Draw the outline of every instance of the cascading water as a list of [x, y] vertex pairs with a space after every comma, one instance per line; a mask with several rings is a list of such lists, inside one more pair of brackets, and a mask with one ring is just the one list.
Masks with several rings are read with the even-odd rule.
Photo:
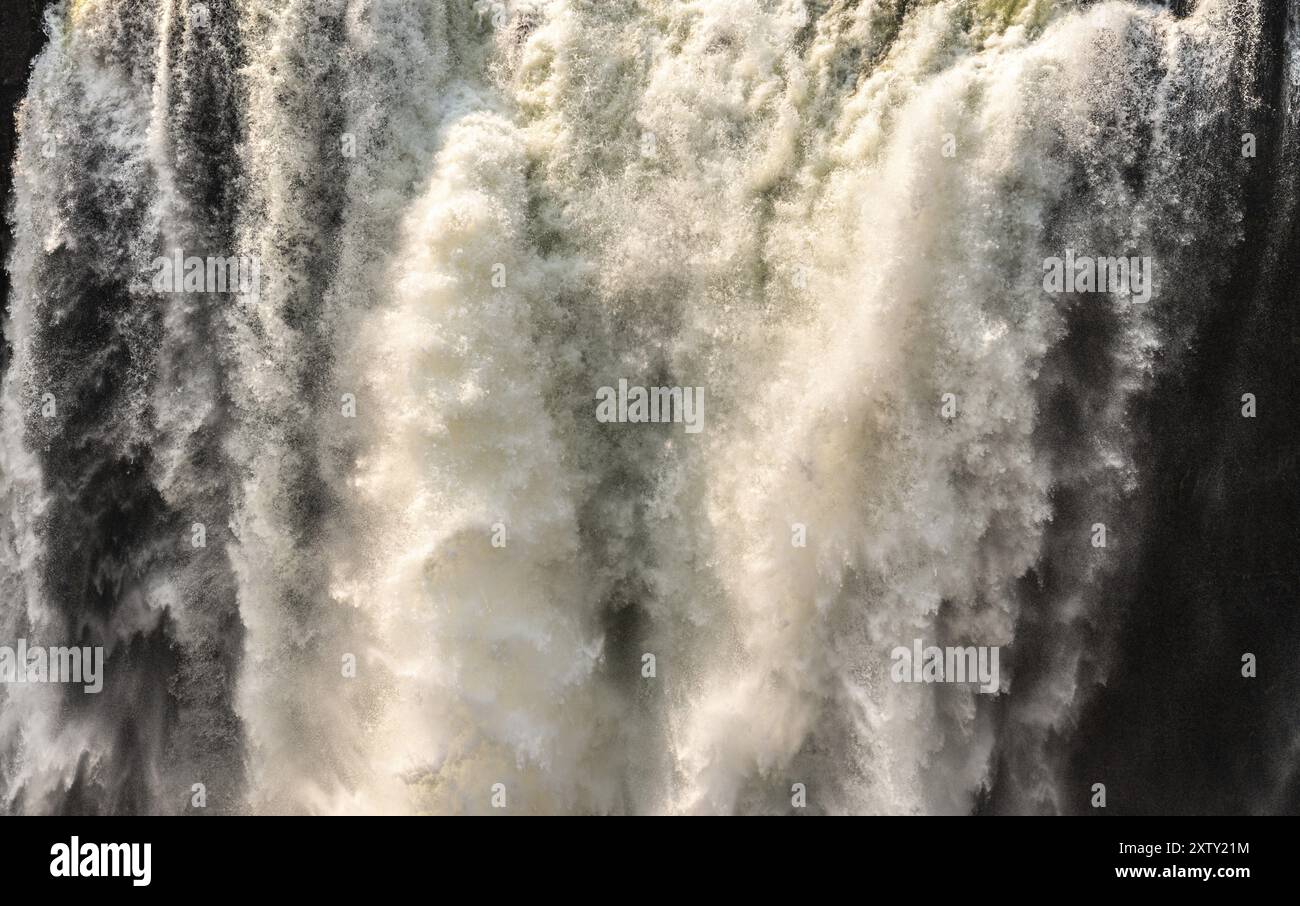
[[[1168, 531], [1168, 500], [1195, 492], [1164, 434], [1187, 384], [1204, 391], [1202, 417], [1227, 423], [1252, 387], [1275, 420], [1287, 406], [1281, 370], [1240, 388], [1210, 355], [1230, 316], [1254, 325], [1230, 362], [1295, 322], [1287, 292], [1293, 253], [1297, 6], [1258, 0], [1159, 4], [1073, 0], [65, 0], [51, 6], [18, 119], [0, 429], [0, 641], [104, 647], [104, 687], [0, 684], [0, 800], [10, 812], [189, 812], [199, 783], [210, 811], [263, 813], [412, 812], [636, 813], [787, 813], [800, 783], [813, 813], [1083, 812], [1088, 808], [1089, 728], [1117, 719], [1100, 695], [1151, 631], [1142, 589]], [[894, 682], [889, 652], [913, 642], [1001, 649], [1000, 689]], [[596, 393], [620, 383], [702, 389], [700, 428], [598, 421]], [[1125, 292], [1045, 293], [1044, 261], [1068, 253], [1152, 261], [1149, 301]], [[1294, 809], [1300, 792], [1282, 754], [1248, 797], [1228, 791], [1203, 807], [1229, 811]], [[1264, 721], [1295, 725], [1295, 677], [1250, 700]], [[188, 282], [189, 258], [239, 264], [240, 279]], [[1280, 478], [1295, 475], [1294, 435], [1273, 427]], [[1244, 635], [1300, 629], [1262, 617]]]

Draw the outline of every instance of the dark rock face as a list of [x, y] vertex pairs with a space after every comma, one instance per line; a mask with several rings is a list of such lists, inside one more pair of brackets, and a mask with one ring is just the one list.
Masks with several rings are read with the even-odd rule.
[[[1199, 330], [1185, 372], [1162, 379], [1141, 417], [1154, 439], [1145, 466], [1158, 479], [1150, 489], [1154, 518], [1135, 586], [1113, 604], [1130, 615], [1119, 650], [1118, 668], [1086, 713], [1073, 741], [1073, 780], [1082, 803], [1092, 782], [1107, 781], [1114, 814], [1294, 814], [1300, 811], [1300, 773], [1294, 761], [1300, 693], [1293, 652], [1300, 625], [1294, 594], [1300, 586], [1300, 461], [1300, 424], [1295, 417], [1294, 394], [1300, 380], [1300, 322], [1297, 318], [1296, 289], [1300, 274], [1300, 233], [1295, 215], [1300, 139], [1295, 92], [1282, 67], [1286, 26], [1284, 4], [1266, 5], [1266, 43], [1257, 68], [1260, 130], [1276, 136], [1249, 183], [1247, 238], [1214, 317]], [[1271, 409], [1247, 419], [1240, 410], [1246, 392]], [[1242, 658], [1249, 653], [1258, 663], [1257, 679], [1242, 677]]]
[[5, 38], [0, 44], [0, 90], [4, 111], [3, 123], [0, 123], [0, 157], [3, 161], [3, 168], [0, 172], [0, 187], [7, 199], [11, 181], [11, 165], [15, 142], [14, 112], [25, 92], [32, 60], [45, 41], [41, 26], [42, 14], [49, 0], [9, 0], [10, 11], [6, 11]]
[[[0, 105], [3, 109], [3, 116], [0, 120], [0, 198], [7, 213], [12, 182], [12, 163], [16, 142], [15, 111], [25, 92], [32, 60], [43, 45], [45, 37], [41, 28], [42, 14], [49, 0], [7, 0], [4, 41], [0, 41]], [[10, 226], [7, 217], [0, 218], [0, 261], [8, 259], [11, 237]], [[9, 294], [9, 277], [6, 269], [0, 266], [0, 302], [7, 311]], [[0, 341], [0, 374], [4, 371], [8, 357], [7, 345]]]

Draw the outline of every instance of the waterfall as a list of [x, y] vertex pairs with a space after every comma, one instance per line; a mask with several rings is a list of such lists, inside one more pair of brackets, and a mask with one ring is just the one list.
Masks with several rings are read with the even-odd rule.
[[[1140, 695], [1142, 656], [1167, 674], [1190, 656], [1153, 642], [1179, 611], [1152, 589], [1190, 586], [1186, 550], [1214, 521], [1170, 523], [1177, 501], [1224, 507], [1237, 457], [1276, 454], [1261, 478], [1294, 497], [1293, 365], [1294, 316], [1298, 5], [1262, 0], [438, 0], [62, 0], [49, 6], [16, 123], [0, 434], [0, 644], [103, 647], [105, 686], [0, 683], [0, 801], [10, 813], [342, 813], [929, 814], [1086, 812], [1096, 769], [1121, 771], [1123, 695]], [[1221, 594], [1186, 598], [1186, 622], [1224, 645], [1214, 682], [1240, 682], [1241, 651], [1283, 651], [1300, 626], [1279, 609], [1297, 567], [1264, 562], [1288, 544], [1282, 521], [1249, 529], [1260, 561], [1215, 581], [1255, 602], [1230, 618]], [[1197, 802], [1209, 811], [1294, 809], [1297, 678], [1265, 691], [1224, 692], [1214, 714], [1245, 707], [1276, 732], [1260, 770]], [[890, 652], [914, 642], [1001, 652], [994, 693], [967, 682], [898, 682]], [[621, 386], [698, 389], [698, 432], [671, 420], [597, 419], [598, 392]], [[1067, 262], [1070, 289], [1050, 289], [1051, 260]]]

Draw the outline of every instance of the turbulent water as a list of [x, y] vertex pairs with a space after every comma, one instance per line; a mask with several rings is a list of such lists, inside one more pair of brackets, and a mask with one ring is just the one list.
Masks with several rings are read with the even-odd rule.
[[[196, 783], [214, 812], [789, 813], [800, 783], [810, 813], [1091, 812], [1095, 781], [1124, 809], [1125, 776], [1165, 775], [1151, 745], [1121, 745], [1153, 720], [1106, 697], [1165, 695], [1164, 719], [1191, 732], [1196, 708], [1173, 685], [1265, 689], [1205, 698], [1222, 721], [1248, 707], [1255, 716], [1202, 729], [1228, 750], [1186, 756], [1185, 777], [1212, 769], [1221, 789], [1166, 794], [1208, 811], [1296, 809], [1297, 681], [1281, 655], [1244, 680], [1240, 655], [1300, 634], [1276, 609], [1294, 574], [1253, 562], [1253, 624], [1220, 633], [1240, 604], [1202, 590], [1157, 607], [1151, 571], [1188, 555], [1167, 540], [1213, 535], [1216, 518], [1171, 523], [1173, 501], [1229, 494], [1233, 472], [1205, 438], [1258, 430], [1234, 449], [1283, 450], [1269, 475], [1288, 485], [1296, 470], [1286, 380], [1248, 371], [1261, 358], [1234, 330], [1295, 357], [1292, 274], [1300, 6], [1269, 0], [1155, 4], [1055, 0], [68, 0], [51, 6], [17, 123], [0, 449], [0, 643], [104, 646], [104, 691], [41, 683], [0, 685], [0, 800], [10, 812], [194, 812]], [[893, 682], [889, 651], [913, 641], [1001, 649], [1001, 689]], [[1155, 282], [1149, 303], [1122, 293], [1044, 293], [1044, 260], [1066, 251], [1151, 258]], [[703, 429], [597, 421], [596, 392], [619, 383], [703, 388]], [[155, 259], [175, 253], [255, 260], [257, 292], [158, 292]], [[1149, 643], [1184, 625], [1209, 626], [1202, 648]], [[1199, 478], [1178, 467], [1180, 451], [1215, 462]], [[1171, 807], [1169, 797], [1131, 793], [1128, 809]], [[1190, 420], [1205, 433], [1170, 441], [1169, 428]], [[1241, 417], [1242, 393], [1259, 395], [1256, 422]]]

